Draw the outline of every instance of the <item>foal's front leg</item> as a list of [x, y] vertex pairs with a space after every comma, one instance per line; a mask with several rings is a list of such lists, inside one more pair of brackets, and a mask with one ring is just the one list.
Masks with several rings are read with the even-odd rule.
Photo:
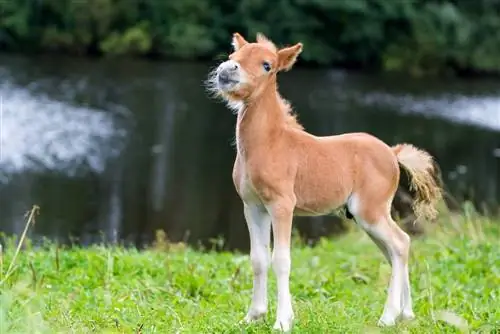
[[244, 204], [244, 213], [248, 228], [250, 237], [250, 256], [254, 275], [253, 282], [252, 302], [245, 318], [246, 323], [258, 319], [264, 316], [267, 312], [267, 276], [270, 259], [270, 250], [269, 252], [271, 218], [265, 207], [253, 204]]
[[290, 247], [294, 203], [290, 201], [280, 201], [272, 204], [268, 208], [272, 218], [273, 235], [274, 245], [272, 257], [272, 263], [274, 272], [277, 280], [278, 300], [276, 321], [273, 328], [288, 332], [292, 327], [294, 316], [291, 300], [292, 299], [289, 287], [289, 282], [291, 266]]

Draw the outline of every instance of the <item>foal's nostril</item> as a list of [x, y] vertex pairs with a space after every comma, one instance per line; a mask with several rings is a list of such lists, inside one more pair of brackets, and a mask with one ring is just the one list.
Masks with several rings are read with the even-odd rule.
[[238, 67], [238, 64], [234, 64], [232, 68], [233, 71], [238, 69], [239, 65]]

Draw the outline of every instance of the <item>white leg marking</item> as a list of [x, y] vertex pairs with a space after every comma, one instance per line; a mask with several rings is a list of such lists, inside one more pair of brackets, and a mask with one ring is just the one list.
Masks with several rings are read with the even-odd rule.
[[[406, 274], [408, 268], [404, 260], [408, 252], [409, 242], [402, 240], [398, 234], [394, 231], [392, 226], [390, 226], [393, 222], [385, 220], [386, 218], [379, 222], [374, 224], [369, 224], [358, 217], [357, 220], [362, 227], [370, 236], [379, 247], [389, 261], [392, 267], [390, 283], [389, 282], [388, 294], [383, 313], [378, 322], [379, 326], [390, 326], [395, 325], [396, 320], [402, 312], [403, 304], [409, 305], [411, 311], [411, 299], [409, 299], [409, 304], [403, 302], [403, 295], [406, 284]], [[409, 279], [408, 281], [408, 290], [409, 288]]]
[[273, 328], [288, 332], [291, 328], [294, 316], [292, 307], [290, 290], [289, 289], [289, 279], [291, 266], [290, 247], [285, 245], [277, 245], [273, 251], [272, 259], [273, 267], [277, 280], [278, 297], [277, 318]]
[[[415, 318], [415, 316], [412, 307], [411, 288], [409, 278], [409, 270], [407, 262], [404, 266], [403, 284], [403, 288], [401, 298], [401, 306], [402, 310], [401, 317], [404, 320], [411, 320]], [[389, 253], [384, 244], [377, 239], [369, 235], [376, 245], [380, 248], [387, 260], [392, 266], [391, 259]]]
[[264, 207], [256, 205], [244, 205], [244, 212], [250, 236], [250, 256], [254, 275], [253, 282], [252, 302], [244, 321], [249, 322], [262, 318], [267, 312], [267, 282], [268, 270], [270, 262], [270, 252], [269, 248], [270, 240], [270, 236], [271, 218]]
[[272, 263], [277, 282], [277, 304], [276, 321], [273, 328], [286, 332], [290, 331], [292, 327], [294, 316], [292, 305], [292, 298], [290, 292], [289, 284], [291, 267], [291, 254], [290, 254], [293, 213], [293, 208], [295, 205], [294, 199], [290, 201], [277, 202], [267, 207], [272, 216], [273, 238], [273, 244]]
[[397, 319], [401, 312], [401, 301], [403, 286], [402, 287], [403, 273], [403, 263], [401, 257], [392, 250], [389, 250], [392, 264], [392, 271], [387, 300], [384, 309], [383, 313], [379, 321], [379, 325], [384, 326], [390, 326], [394, 325]]
[[402, 311], [401, 318], [404, 320], [411, 320], [415, 318], [415, 315], [413, 311], [412, 306], [411, 287], [409, 277], [409, 271], [408, 264], [405, 264], [404, 267], [403, 293], [402, 296]]

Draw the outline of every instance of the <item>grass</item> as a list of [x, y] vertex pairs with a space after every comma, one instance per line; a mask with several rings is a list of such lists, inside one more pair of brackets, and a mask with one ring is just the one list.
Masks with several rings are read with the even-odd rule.
[[[274, 276], [270, 270], [270, 313], [265, 321], [251, 325], [237, 324], [247, 310], [251, 295], [252, 274], [248, 256], [244, 254], [218, 253], [211, 251], [200, 252], [179, 244], [160, 242], [145, 251], [105, 246], [61, 248], [49, 243], [41, 247], [33, 247], [27, 241], [9, 271], [16, 249], [15, 244], [6, 245], [0, 267], [0, 333], [269, 333], [273, 324], [276, 304], [275, 300], [276, 286]], [[378, 329], [375, 324], [382, 312], [390, 270], [381, 253], [366, 235], [354, 228], [347, 235], [321, 242], [313, 248], [306, 247], [295, 238], [293, 247], [291, 289], [296, 320], [294, 327], [296, 333], [449, 333], [465, 332], [496, 333], [500, 332], [500, 223], [474, 215], [443, 218], [437, 225], [428, 225], [426, 237], [413, 238], [410, 271], [416, 320], [386, 329]]]

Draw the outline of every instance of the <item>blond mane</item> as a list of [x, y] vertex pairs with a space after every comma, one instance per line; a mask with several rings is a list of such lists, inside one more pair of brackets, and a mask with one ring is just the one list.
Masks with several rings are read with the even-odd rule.
[[292, 128], [304, 131], [304, 127], [300, 123], [297, 118], [297, 114], [295, 113], [291, 104], [285, 99], [278, 94], [278, 98], [280, 103], [280, 107], [283, 111], [285, 114], [286, 120], [286, 124], [291, 128]]

